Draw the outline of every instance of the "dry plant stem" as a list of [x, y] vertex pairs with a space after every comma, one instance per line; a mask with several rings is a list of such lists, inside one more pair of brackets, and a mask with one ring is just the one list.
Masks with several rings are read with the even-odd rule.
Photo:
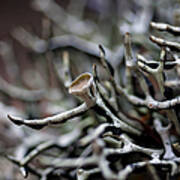
[[[134, 89], [133, 84], [133, 74], [135, 77], [136, 75], [139, 82], [141, 88], [147, 97], [150, 94], [149, 89], [146, 83], [144, 78], [137, 67], [137, 65], [135, 59], [133, 57], [133, 53], [131, 45], [131, 35], [128, 33], [126, 33], [124, 39], [125, 55], [126, 79], [126, 84], [125, 86], [128, 94], [133, 94]], [[134, 114], [138, 114], [137, 113], [134, 109]]]
[[[119, 137], [117, 138], [121, 141], [116, 141], [116, 143], [119, 143], [119, 147], [123, 142], [124, 146], [121, 148], [116, 148], [118, 149], [110, 148], [105, 148], [103, 152], [106, 156], [112, 154], [124, 154], [132, 152], [141, 152], [151, 157], [152, 158], [159, 158], [160, 156], [163, 152], [162, 150], [153, 149], [149, 148], [142, 147], [137, 145], [132, 142], [131, 141], [129, 137], [127, 135], [123, 134]], [[114, 142], [115, 144], [115, 141]]]
[[[55, 37], [50, 39], [49, 46], [49, 48], [50, 50], [59, 49], [57, 48], [61, 49], [63, 48], [70, 47], [74, 48], [95, 57], [100, 58], [99, 51], [99, 50], [96, 43], [91, 42], [87, 41], [76, 36], [70, 35], [65, 35], [63, 36]], [[106, 57], [109, 62], [111, 60], [113, 56], [113, 52], [111, 52], [111, 50], [107, 48], [105, 48], [106, 52]]]
[[105, 146], [105, 144], [103, 140], [99, 139], [98, 139], [94, 142], [93, 147], [94, 145], [94, 153], [96, 154], [97, 158], [97, 164], [100, 169], [102, 174], [105, 178], [106, 179], [115, 179], [117, 177], [115, 173], [111, 170], [109, 166], [109, 162], [106, 158], [105, 154], [103, 153]]
[[[118, 176], [112, 172], [108, 166], [109, 166], [109, 162], [106, 160], [106, 156], [113, 154], [125, 154], [131, 152], [141, 152], [146, 154], [153, 158], [159, 158], [163, 151], [162, 150], [158, 150], [146, 148], [141, 147], [137, 145], [133, 144], [127, 136], [123, 134], [123, 135], [120, 136], [119, 141], [115, 139], [109, 138], [111, 139], [107, 140], [115, 145], [116, 144], [117, 149], [109, 148], [103, 148], [102, 151], [100, 158], [98, 161], [99, 166], [105, 178], [116, 179], [121, 179], [121, 175], [120, 178], [117, 178]], [[105, 137], [105, 138], [109, 137], [108, 133]], [[122, 141], [124, 145], [121, 149], [122, 143]]]
[[[64, 48], [69, 48], [67, 47], [73, 48], [87, 54], [91, 56], [97, 57], [98, 59], [102, 57], [100, 56], [99, 52], [99, 49], [97, 44], [86, 40], [76, 36], [72, 35], [65, 35], [61, 36], [58, 36], [50, 39], [49, 42], [49, 46], [48, 44], [49, 50], [61, 49]], [[112, 51], [106, 47], [103, 47], [106, 53], [106, 55], [105, 59], [109, 62], [110, 62], [114, 65], [115, 65], [122, 62], [123, 61], [117, 62], [117, 59], [121, 59], [122, 57], [123, 52], [122, 51], [122, 47], [118, 48], [116, 51]]]
[[[116, 93], [114, 89], [109, 81], [102, 82], [101, 83], [99, 79], [98, 88], [100, 93], [106, 101], [107, 102], [108, 102], [111, 107], [113, 107], [114, 110], [117, 111], [120, 109], [119, 106], [118, 101], [117, 103]], [[102, 84], [103, 82], [103, 86]], [[109, 94], [110, 92], [110, 96]]]
[[80, 144], [84, 146], [85, 145], [86, 145], [91, 142], [97, 138], [104, 132], [107, 127], [112, 126], [114, 126], [109, 124], [110, 123], [105, 123], [100, 125], [93, 131], [93, 132], [88, 135], [84, 137], [80, 140]]
[[40, 171], [35, 167], [31, 165], [26, 165], [25, 168], [23, 167], [21, 167], [20, 162], [20, 161], [14, 158], [15, 157], [8, 156], [7, 159], [11, 161], [18, 166], [20, 166], [21, 168], [20, 169], [24, 178], [27, 178], [29, 172], [33, 174], [42, 180], [47, 180], [47, 178], [48, 174], [52, 173], [55, 169], [56, 168], [48, 168], [43, 171]]
[[98, 165], [101, 170], [102, 173], [106, 180], [107, 179], [113, 179], [111, 180], [117, 179], [117, 175], [109, 168], [109, 163], [106, 158], [104, 154], [102, 154], [99, 158]]
[[[136, 55], [138, 62], [137, 63], [140, 68], [142, 68], [142, 70], [147, 71], [149, 73], [157, 73], [158, 69], [156, 68], [151, 68], [152, 64], [157, 64], [155, 65], [160, 66], [160, 63], [153, 60], [148, 60], [143, 56], [139, 54], [137, 54], [137, 57]], [[161, 65], [162, 67], [162, 64]]]
[[[177, 96], [177, 97], [170, 100], [158, 101], [154, 99], [151, 97], [147, 96], [146, 99], [143, 99], [133, 95], [129, 94], [126, 89], [122, 88], [119, 84], [116, 83], [113, 76], [111, 75], [110, 79], [113, 85], [113, 89], [114, 87], [118, 95], [122, 95], [131, 103], [138, 106], [146, 106], [147, 108], [156, 110], [161, 109], [167, 109], [171, 107], [173, 107], [178, 104], [180, 104], [180, 96]], [[146, 87], [147, 89], [147, 86]]]
[[137, 128], [130, 126], [132, 125], [127, 124], [127, 122], [124, 122], [121, 120], [110, 111], [110, 110], [104, 103], [100, 96], [101, 95], [97, 95], [97, 97], [96, 104], [100, 107], [105, 110], [107, 116], [108, 116], [113, 120], [113, 124], [117, 127], [120, 128], [125, 131], [131, 133], [138, 135], [142, 134], [140, 133], [142, 132], [138, 129], [135, 129]]
[[[150, 67], [146, 66], [142, 63], [139, 60], [138, 64], [141, 68], [149, 72], [150, 73], [154, 73], [152, 74], [156, 76], [155, 77], [159, 86], [158, 87], [160, 88], [160, 96], [162, 96], [161, 94], [165, 93], [164, 92], [163, 84], [163, 77], [162, 73], [163, 69], [163, 62], [164, 61], [160, 60], [160, 63], [157, 69], [151, 69]], [[157, 109], [158, 108], [154, 106], [160, 106], [160, 103], [160, 102], [153, 100], [154, 99], [150, 96], [147, 96], [145, 100], [141, 100], [141, 99], [134, 96], [133, 97], [132, 95], [130, 100], [132, 101], [132, 97], [134, 99], [133, 102], [138, 100], [139, 101], [138, 104], [141, 103], [147, 106], [152, 109], [155, 108]], [[119, 91], [124, 94], [124, 95], [128, 93], [126, 89], [126, 92], [122, 90], [122, 88], [116, 84], [113, 76], [109, 67], [107, 63], [104, 59], [104, 58], [101, 58], [101, 59], [103, 66], [107, 71], [110, 77], [110, 82], [111, 80], [112, 86], [116, 89], [117, 93]], [[169, 111], [167, 111], [167, 116], [168, 114], [169, 119], [173, 121], [176, 127], [177, 132], [180, 134], [180, 129], [179, 124], [177, 120], [177, 118], [174, 112], [170, 112], [173, 110]], [[105, 52], [102, 47], [101, 45], [100, 48], [101, 51], [100, 51], [102, 55], [100, 56], [104, 57], [102, 56], [106, 53], [103, 52]], [[161, 56], [163, 56], [163, 57], [160, 57], [162, 60], [164, 56], [165, 56], [165, 53], [164, 48], [161, 53]], [[166, 101], [167, 105], [170, 102]], [[175, 99], [177, 100], [176, 101], [180, 98], [179, 97]], [[172, 101], [172, 99], [170, 103], [174, 102]], [[162, 106], [163, 104], [163, 102], [161, 102]], [[128, 96], [129, 94], [128, 98], [130, 97], [129, 93]]]
[[29, 120], [16, 117], [9, 115], [8, 116], [9, 119], [14, 123], [18, 125], [24, 125], [28, 126], [32, 128], [39, 129], [44, 128], [42, 127], [47, 126], [52, 124], [56, 124], [63, 123], [70, 119], [79, 115], [87, 111], [89, 108], [86, 103], [84, 103], [79, 106], [65, 112], [60, 113], [56, 115], [45, 118], [39, 119], [35, 119]]
[[172, 57], [173, 62], [174, 61], [178, 61], [179, 58], [177, 54], [171, 51], [169, 47], [166, 47], [165, 49], [167, 53], [169, 53]]
[[[177, 97], [173, 99], [169, 100], [162, 101], [158, 101], [154, 99], [151, 97], [147, 96], [145, 100], [133, 95], [130, 95], [127, 91], [127, 90], [123, 88], [115, 82], [115, 80], [113, 76], [109, 73], [110, 71], [109, 67], [107, 65], [105, 66], [107, 71], [110, 76], [110, 80], [114, 89], [116, 90], [117, 94], [125, 96], [129, 102], [135, 105], [141, 106], [145, 106], [149, 108], [150, 109], [156, 109], [154, 110], [161, 109], [167, 109], [174, 106], [178, 104], [180, 104], [180, 96]], [[162, 64], [159, 68], [161, 69], [162, 68]], [[106, 63], [106, 61], [103, 62]], [[154, 71], [153, 72], [154, 74]]]
[[[173, 59], [174, 60], [164, 61], [164, 70], [170, 70], [174, 68], [175, 66], [179, 66], [180, 64], [179, 59], [180, 61], [180, 59], [173, 54], [174, 56], [172, 57]], [[146, 63], [145, 64], [151, 67], [152, 66], [159, 66], [159, 62], [157, 61], [152, 60], [148, 60], [143, 57], [140, 55], [138, 55], [140, 61], [140, 59], [142, 59], [144, 59], [142, 60]], [[166, 50], [166, 53], [169, 53], [169, 51], [167, 51], [168, 48], [165, 48]], [[154, 72], [154, 70], [151, 71]]]
[[[101, 85], [100, 80], [98, 84], [99, 86], [99, 90], [102, 95], [111, 106], [117, 111], [120, 109], [119, 104], [117, 100], [116, 92], [115, 91], [113, 87], [112, 89], [112, 85], [109, 81], [105, 81], [103, 85], [105, 86], [103, 87], [102, 84]], [[102, 87], [106, 90], [103, 92], [103, 91]], [[110, 93], [110, 95], [107, 94]]]
[[[102, 134], [103, 134], [103, 132], [107, 129], [105, 128], [112, 127], [119, 128], [119, 125], [106, 123], [100, 125], [93, 131], [91, 131], [93, 132], [84, 137], [80, 140], [80, 144], [84, 146], [85, 145], [86, 145], [95, 140]], [[139, 131], [140, 132], [139, 128], [137, 128]]]
[[60, 146], [55, 142], [52, 141], [48, 141], [39, 145], [27, 155], [25, 157], [18, 161], [20, 168], [21, 171], [23, 176], [27, 176], [28, 173], [26, 168], [29, 162], [31, 161], [37, 156], [44, 151], [50, 148], [55, 147], [60, 148]]
[[143, 127], [139, 122], [132, 119], [126, 116], [126, 115], [119, 111], [118, 113], [118, 117], [123, 121], [132, 126], [137, 128], [138, 130], [143, 131]]
[[[77, 95], [83, 99], [86, 102], [81, 105], [71, 110], [49, 117], [41, 119], [28, 120], [8, 115], [9, 119], [18, 125], [24, 125], [28, 126], [32, 128], [39, 129], [50, 124], [57, 124], [62, 123], [68, 120], [69, 119], [74, 117], [85, 112], [96, 104], [101, 107], [106, 111], [106, 115], [110, 117], [114, 122], [116, 126], [128, 132], [137, 134], [138, 136], [141, 132], [140, 131], [134, 128], [122, 121], [111, 112], [106, 106], [99, 95], [97, 94], [95, 98], [95, 100], [90, 93], [89, 95], [89, 88], [93, 87], [93, 80], [90, 73], [89, 74], [85, 73], [74, 80], [69, 89], [70, 93]], [[81, 83], [84, 81], [85, 83], [82, 87]], [[88, 78], [88, 82], [86, 82], [85, 78]], [[78, 91], [77, 87], [78, 88], [80, 89]]]
[[[155, 93], [156, 93], [155, 96], [156, 96], [158, 100], [162, 100], [162, 97], [164, 93], [164, 87], [160, 85], [164, 85], [163, 82], [164, 84], [163, 77], [163, 72], [164, 64], [162, 60], [160, 60], [158, 67], [155, 69], [152, 68], [147, 65], [146, 64], [147, 60], [142, 56], [141, 55], [137, 55], [138, 62], [137, 63], [139, 68], [141, 68], [139, 69], [148, 73], [146, 74], [145, 74], [150, 80], [154, 85]], [[153, 77], [153, 80], [151, 80], [151, 77]]]
[[160, 136], [161, 137], [165, 150], [165, 154], [164, 152], [163, 159], [165, 159], [170, 160], [175, 158], [176, 157], [172, 149], [170, 140], [169, 135], [169, 131], [171, 126], [170, 123], [167, 127], [163, 127], [159, 119], [155, 119], [154, 122], [154, 126], [156, 130]]
[[176, 50], [179, 51], [180, 49], [180, 43], [171, 41], [168, 41], [164, 39], [156, 37], [152, 35], [150, 36], [150, 40], [161, 47], [168, 47], [172, 50]]
[[[105, 111], [107, 116], [108, 116], [112, 119], [113, 123], [116, 127], [120, 128], [125, 131], [131, 133], [138, 135], [142, 134], [140, 133], [142, 132], [138, 129], [137, 129], [126, 122], [124, 122], [121, 120], [113, 113], [111, 111], [106, 105], [103, 100], [99, 91], [97, 79], [97, 74], [96, 67], [94, 64], [93, 69], [94, 78], [96, 89], [96, 104], [100, 107]], [[112, 77], [111, 71], [105, 61], [104, 62], [105, 63], [104, 65], [106, 69], [109, 69], [108, 72], [110, 76], [113, 82], [113, 75]]]
[[[146, 71], [148, 73], [147, 76], [150, 80], [152, 78], [148, 76], [152, 76], [153, 77], [153, 81], [155, 81], [154, 90], [155, 88], [155, 95], [156, 99], [161, 101], [161, 100], [165, 99], [164, 94], [165, 89], [164, 88], [164, 77], [163, 79], [164, 64], [166, 52], [164, 48], [162, 48], [160, 56], [159, 66], [155, 69], [154, 69], [143, 63], [147, 61], [143, 56], [139, 55], [137, 56], [138, 60], [138, 65], [141, 69]], [[180, 126], [176, 115], [173, 109], [169, 110], [165, 110], [166, 113], [169, 120], [173, 122], [175, 126], [177, 133], [180, 134]]]
[[136, 73], [136, 75], [139, 81], [141, 89], [143, 90], [143, 94], [144, 93], [146, 97], [150, 96], [150, 93], [149, 88], [146, 82], [144, 76], [143, 78], [142, 73], [137, 70]]
[[[168, 117], [175, 125], [178, 133], [179, 124], [171, 108], [177, 104], [180, 104], [180, 96], [170, 100], [164, 100], [164, 83], [163, 74], [167, 66], [179, 65], [179, 61], [177, 56], [171, 56], [174, 62], [163, 62], [167, 59], [165, 56], [167, 52], [171, 53], [171, 49], [178, 49], [176, 45], [172, 44], [173, 42], [163, 40], [162, 44], [158, 41], [159, 44], [162, 48], [159, 62], [151, 61], [146, 60], [143, 56], [137, 54], [137, 64], [133, 63], [130, 35], [126, 33], [125, 38], [126, 77], [128, 82], [126, 88], [123, 88], [115, 82], [113, 69], [108, 62], [113, 57], [105, 57], [105, 51], [103, 47], [99, 46], [101, 55], [97, 55], [101, 60], [103, 66], [109, 76], [109, 80], [110, 88], [112, 88], [111, 97], [115, 99], [115, 106], [111, 105], [111, 102], [108, 98], [108, 93], [106, 88], [105, 90], [98, 79], [95, 65], [93, 70], [94, 76], [90, 73], [84, 73], [77, 77], [69, 86], [69, 92], [74, 95], [80, 98], [84, 103], [79, 106], [65, 112], [49, 117], [41, 119], [28, 120], [11, 116], [8, 116], [16, 125], [25, 125], [30, 127], [39, 129], [50, 124], [55, 124], [62, 123], [87, 111], [91, 108], [97, 106], [101, 111], [105, 113], [103, 117], [107, 118], [107, 122], [96, 127], [89, 133], [86, 131], [88, 135], [83, 136], [84, 129], [95, 124], [89, 121], [93, 119], [89, 118], [87, 124], [85, 119], [78, 121], [79, 123], [72, 131], [57, 138], [38, 145], [30, 142], [31, 146], [26, 147], [26, 152], [32, 148], [32, 144], [36, 147], [27, 154], [21, 152], [21, 156], [17, 158], [9, 157], [10, 160], [19, 166], [24, 177], [27, 176], [28, 171], [34, 173], [43, 180], [46, 180], [51, 173], [58, 169], [63, 172], [67, 173], [77, 171], [77, 180], [87, 180], [89, 176], [95, 173], [101, 173], [105, 179], [120, 180], [127, 179], [130, 174], [137, 169], [147, 166], [155, 180], [159, 179], [154, 169], [157, 165], [163, 172], [165, 168], [165, 173], [170, 172], [172, 176], [180, 172], [179, 168], [180, 158], [175, 155], [172, 149], [170, 139], [170, 125], [163, 127], [161, 122], [158, 118], [157, 114], [153, 110], [154, 120], [154, 127], [159, 134], [162, 140], [164, 148], [164, 155], [162, 149], [147, 148], [136, 144], [138, 143], [125, 134], [126, 132], [137, 135], [141, 135], [144, 129], [139, 125], [134, 123], [125, 115], [119, 111], [117, 96], [120, 95], [124, 96], [128, 101], [134, 105], [143, 106], [156, 111], [164, 109]], [[54, 160], [49, 163], [48, 157], [40, 159], [44, 167], [49, 167], [40, 172], [30, 166], [31, 161], [42, 152], [52, 147], [56, 147], [62, 150], [62, 154], [60, 154], [60, 158], [53, 154]], [[116, 163], [109, 159], [109, 155], [119, 154], [120, 156], [135, 152], [149, 156], [147, 161], [141, 158], [138, 162], [128, 164], [124, 167], [119, 158]], [[137, 96], [133, 95], [132, 70], [138, 80], [142, 90], [145, 95], [145, 100]], [[68, 54], [63, 53], [63, 65], [65, 76], [62, 83], [70, 82], [69, 63], [69, 59]], [[149, 86], [145, 80], [144, 75], [150, 80], [150, 78], [156, 81], [157, 89], [155, 89], [155, 100], [150, 93]], [[67, 42], [54, 41], [54, 47], [51, 40], [47, 48], [70, 47], [74, 42], [63, 44]], [[35, 37], [26, 34], [30, 39], [30, 46], [35, 50], [40, 52], [40, 47], [34, 41], [41, 41]], [[80, 145], [89, 145], [83, 150], [77, 145], [75, 149], [75, 155], [70, 144], [80, 139]], [[82, 41], [79, 49], [89, 53], [88, 49], [89, 45], [84, 49]], [[115, 173], [110, 167], [112, 165], [120, 171]], [[176, 31], [171, 27], [166, 27], [166, 31]], [[156, 28], [162, 30], [162, 25], [155, 24]], [[92, 46], [93, 54], [97, 49]], [[82, 169], [84, 166], [91, 169], [86, 170]], [[46, 9], [49, 4], [42, 6]], [[77, 42], [73, 45], [76, 49]], [[45, 3], [51, 3], [50, 0]], [[58, 46], [59, 42], [62, 46]], [[68, 150], [63, 148], [68, 147]], [[68, 176], [72, 177], [74, 174]], [[35, 0], [40, 3], [39, 0]]]
[[150, 25], [152, 28], [162, 31], [166, 31], [171, 33], [175, 35], [180, 35], [180, 27], [174, 26], [168, 24], [162, 23], [151, 22]]
[[112, 68], [110, 62], [109, 64], [105, 58], [105, 56], [106, 56], [104, 47], [101, 45], [99, 45], [99, 47], [100, 57], [101, 63], [103, 67], [107, 72], [110, 78], [114, 75], [114, 70]]
[[10, 84], [1, 78], [0, 79], [0, 91], [1, 91], [7, 95], [13, 98], [18, 99], [24, 101], [36, 101], [40, 100], [45, 97], [45, 93], [46, 94], [44, 90], [29, 90], [14, 86]]
[[107, 116], [108, 116], [112, 119], [115, 126], [120, 128], [125, 131], [131, 133], [138, 135], [142, 134], [141, 133], [141, 132], [138, 128], [136, 129], [137, 128], [130, 126], [132, 125], [127, 124], [127, 121], [126, 123], [121, 120], [112, 113], [106, 106], [103, 102], [103, 101], [99, 99], [97, 103], [97, 104], [105, 110]]
[[130, 174], [135, 170], [149, 165], [153, 165], [154, 166], [159, 165], [168, 166], [166, 167], [170, 166], [172, 167], [171, 174], [172, 176], [176, 174], [178, 170], [178, 167], [174, 161], [162, 160], [154, 158], [155, 159], [153, 159], [149, 161], [147, 161], [139, 162], [128, 165], [122, 170], [118, 173], [118, 178], [119, 180], [123, 180], [127, 179]]
[[[13, 34], [13, 37], [17, 40], [23, 45], [28, 48], [32, 49], [34, 52], [39, 53], [44, 53], [49, 50], [51, 51], [57, 49], [61, 49], [70, 47], [71, 48], [76, 49], [91, 56], [93, 56], [99, 59], [100, 58], [99, 51], [98, 47], [96, 43], [90, 42], [86, 40], [79, 37], [73, 35], [69, 35], [57, 36], [52, 38], [47, 41], [43, 40], [38, 37], [34, 35], [22, 28], [18, 28], [20, 29], [16, 29]], [[117, 59], [121, 59], [122, 57], [122, 47], [121, 47], [114, 52], [107, 48], [105, 48], [106, 52], [106, 60], [114, 65], [121, 62], [117, 62]]]
[[[26, 167], [30, 161], [31, 161], [37, 156], [44, 151], [53, 147], [55, 147], [59, 149], [61, 149], [61, 147], [66, 147], [70, 145], [77, 137], [77, 135], [72, 132], [77, 131], [78, 131], [78, 135], [80, 130], [81, 133], [81, 129], [79, 129], [84, 127], [84, 122], [79, 122], [81, 123], [77, 126], [80, 127], [71, 132], [66, 134], [59, 137], [58, 140], [53, 141], [51, 140], [50, 142], [50, 140], [44, 143], [37, 145], [36, 148], [35, 148], [26, 155], [24, 154], [26, 153], [22, 153], [22, 150], [19, 150], [23, 157], [18, 157], [16, 158], [21, 160], [18, 160], [18, 164], [23, 175], [28, 173], [26, 169]], [[42, 172], [42, 177], [47, 176], [48, 171], [49, 173], [53, 170], [55, 169], [53, 168], [50, 169], [52, 170], [48, 169], [47, 168], [47, 172], [45, 171]], [[26, 151], [29, 151], [27, 150], [31, 148], [29, 147], [28, 147]], [[66, 144], [64, 140], [64, 139], [66, 139]], [[28, 142], [31, 144], [33, 143]], [[70, 137], [72, 138], [69, 138]]]
[[[23, 177], [26, 178], [28, 174], [26, 173], [29, 172], [30, 172], [35, 175], [39, 177], [41, 177], [41, 172], [38, 171], [35, 167], [27, 165], [26, 168], [25, 173], [24, 171]], [[6, 158], [10, 161], [17, 165], [18, 166], [20, 166], [20, 164], [19, 160], [18, 160], [15, 158], [11, 156], [7, 156]]]
[[[140, 152], [144, 153], [153, 157], [159, 157], [162, 152], [161, 150], [156, 150], [145, 148], [143, 148], [132, 143], [127, 136], [121, 134], [120, 139], [124, 141], [124, 145], [123, 149], [118, 149], [104, 148], [103, 153], [103, 157], [104, 157], [111, 154], [123, 154], [131, 152]], [[58, 169], [60, 167], [79, 167], [84, 165], [88, 165], [92, 163], [92, 164], [96, 164], [97, 162], [97, 157], [92, 160], [89, 160], [92, 158], [84, 158], [84, 163], [82, 157], [75, 159], [56, 159], [53, 163], [53, 167], [57, 169], [57, 163], [61, 164], [62, 165], [58, 165]], [[20, 161], [18, 161], [18, 163], [20, 167], [27, 166], [27, 163], [31, 160], [41, 152], [55, 145], [57, 145], [53, 142], [47, 142], [40, 145], [27, 156]], [[103, 170], [105, 168], [105, 169], [108, 168], [108, 164], [105, 167], [104, 163], [105, 163], [104, 158], [100, 160], [103, 161], [100, 163]], [[116, 144], [117, 143], [120, 145], [121, 142], [116, 140]], [[75, 164], [76, 165], [72, 165], [72, 160]], [[94, 161], [96, 158], [96, 163]], [[106, 176], [108, 175], [105, 172]], [[107, 161], [105, 162], [108, 163]], [[55, 167], [54, 166], [55, 164]]]
[[[113, 85], [114, 81], [113, 83], [114, 75], [114, 70], [110, 63], [109, 64], [105, 58], [106, 57], [105, 50], [102, 45], [99, 45], [100, 55], [100, 57], [101, 63], [103, 67], [107, 72], [109, 76], [110, 80], [111, 87], [115, 86]], [[114, 103], [113, 107], [117, 110], [120, 109], [119, 106], [118, 101], [117, 94], [114, 88], [113, 87], [111, 91], [114, 93], [112, 97], [110, 98], [113, 98]], [[99, 82], [98, 84], [100, 84]], [[112, 104], [111, 102], [110, 104]]]
[[22, 159], [20, 161], [20, 166], [23, 166], [21, 167], [25, 166], [31, 161], [38, 155], [42, 152], [50, 148], [55, 147], [59, 147], [57, 143], [52, 141], [48, 141], [39, 145], [26, 156]]
[[145, 106], [150, 109], [158, 110], [167, 109], [173, 107], [178, 104], [180, 104], [180, 96], [177, 96], [177, 97], [170, 100], [158, 101], [154, 99], [151, 97], [147, 97], [146, 99], [142, 99], [138, 97], [133, 95], [129, 95], [126, 91], [126, 90], [121, 87], [122, 86], [116, 85], [116, 91], [117, 91], [119, 95], [121, 95], [125, 96], [128, 101], [133, 104], [139, 106]]
[[126, 87], [127, 91], [129, 94], [133, 94], [133, 89], [132, 76], [132, 72], [133, 74], [132, 70], [135, 65], [135, 63], [133, 61], [132, 49], [131, 44], [131, 35], [128, 33], [126, 33], [124, 37], [124, 41], [125, 53], [125, 57], [126, 73]]
[[22, 142], [16, 150], [15, 153], [15, 155], [18, 160], [22, 159], [28, 154], [29, 150], [31, 150], [35, 147], [41, 143], [47, 141], [51, 141], [49, 140], [53, 139], [53, 136], [46, 133], [42, 133], [42, 132], [37, 131], [33, 133], [32, 136], [28, 137], [24, 137], [25, 135], [24, 133]]

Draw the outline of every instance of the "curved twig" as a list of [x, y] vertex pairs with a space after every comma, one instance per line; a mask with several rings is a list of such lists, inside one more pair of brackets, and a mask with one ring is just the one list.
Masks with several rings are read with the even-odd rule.
[[56, 124], [63, 123], [68, 120], [81, 114], [87, 111], [89, 108], [86, 103], [84, 103], [77, 107], [62, 113], [60, 113], [56, 115], [50, 117], [39, 119], [34, 119], [30, 120], [24, 119], [17, 117], [9, 115], [8, 116], [9, 119], [14, 123], [18, 125], [25, 125], [35, 129], [40, 129], [50, 124]]

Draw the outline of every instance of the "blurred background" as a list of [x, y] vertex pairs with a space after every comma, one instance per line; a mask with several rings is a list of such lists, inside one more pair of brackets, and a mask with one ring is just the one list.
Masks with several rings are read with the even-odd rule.
[[[17, 155], [22, 144], [29, 147], [32, 141], [46, 135], [48, 138], [61, 134], [64, 128], [66, 132], [70, 132], [74, 124], [62, 127], [61, 131], [55, 127], [48, 128], [38, 131], [23, 127], [17, 127], [8, 120], [7, 114], [24, 116], [30, 118], [42, 117], [64, 111], [80, 103], [68, 94], [66, 87], [71, 79], [66, 79], [66, 68], [69, 67], [71, 76], [69, 76], [73, 79], [82, 72], [91, 72], [93, 63], [99, 63], [99, 55], [98, 44], [102, 44], [105, 48], [107, 58], [115, 68], [121, 75], [117, 80], [123, 84], [123, 74], [124, 70], [119, 67], [123, 61], [123, 37], [126, 32], [132, 33], [133, 51], [149, 56], [156, 57], [159, 52], [157, 47], [150, 42], [148, 37], [152, 30], [148, 27], [151, 21], [169, 23], [173, 25], [180, 25], [180, 2], [177, 0], [156, 0], [152, 1], [144, 0], [58, 0], [1, 0], [0, 7], [0, 110], [0, 179], [5, 180], [19, 180], [23, 179], [17, 167], [4, 158], [4, 153], [13, 154]], [[70, 65], [65, 64], [67, 53], [69, 57]], [[27, 179], [38, 179], [34, 176], [30, 175]], [[105, 80], [106, 76], [103, 74], [103, 70], [99, 71]]]

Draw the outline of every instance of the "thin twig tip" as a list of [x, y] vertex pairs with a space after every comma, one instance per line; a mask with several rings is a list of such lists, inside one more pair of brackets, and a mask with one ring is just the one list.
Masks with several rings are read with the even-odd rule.
[[104, 47], [100, 44], [99, 43], [99, 48], [100, 50], [103, 54], [105, 57], [105, 51]]

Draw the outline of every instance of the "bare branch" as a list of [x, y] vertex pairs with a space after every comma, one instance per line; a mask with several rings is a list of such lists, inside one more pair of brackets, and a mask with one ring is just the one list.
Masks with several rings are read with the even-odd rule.
[[175, 50], [179, 51], [180, 49], [180, 43], [175, 42], [171, 41], [168, 41], [164, 39], [156, 37], [152, 35], [150, 36], [150, 40], [160, 46], [160, 47], [165, 46], [169, 47], [171, 50]]
[[172, 33], [174, 35], [178, 35], [176, 36], [180, 35], [180, 27], [174, 26], [168, 24], [162, 23], [151, 22], [150, 25], [152, 28], [162, 31], [166, 31]]
[[119, 138], [120, 142], [118, 143], [122, 143], [123, 141], [123, 146], [124, 147], [115, 149], [113, 148], [105, 148], [103, 152], [106, 156], [112, 154], [124, 154], [132, 152], [141, 152], [150, 156], [153, 158], [159, 158], [160, 156], [163, 152], [162, 150], [154, 149], [147, 148], [139, 146], [131, 142], [128, 136], [124, 134], [122, 134]]
[[77, 107], [62, 113], [52, 116], [46, 118], [38, 119], [34, 119], [30, 120], [24, 119], [17, 117], [13, 117], [15, 116], [8, 115], [8, 118], [14, 123], [18, 125], [25, 125], [32, 128], [36, 129], [40, 129], [48, 125], [52, 124], [56, 124], [63, 123], [70, 119], [79, 115], [87, 111], [90, 108], [85, 104], [87, 103], [84, 103]]
[[155, 119], [154, 122], [154, 126], [156, 130], [160, 136], [162, 140], [165, 150], [165, 152], [163, 158], [164, 159], [170, 160], [175, 158], [176, 157], [172, 149], [170, 140], [169, 135], [169, 131], [171, 126], [170, 123], [167, 127], [163, 127], [159, 119]]
[[126, 33], [124, 37], [124, 41], [125, 55], [126, 71], [126, 80], [127, 80], [126, 84], [126, 88], [128, 92], [128, 93], [132, 94], [133, 93], [133, 89], [132, 76], [133, 72], [132, 71], [135, 66], [136, 66], [135, 62], [133, 58], [131, 43], [131, 35], [128, 33]]
[[120, 86], [118, 84], [116, 87], [117, 92], [121, 95], [124, 95], [130, 103], [131, 103], [138, 106], [145, 106], [149, 108], [150, 109], [158, 110], [163, 109], [167, 109], [173, 107], [178, 104], [180, 104], [180, 96], [177, 96], [177, 97], [170, 100], [159, 101], [152, 99], [154, 98], [149, 98], [149, 97], [146, 99], [145, 100], [133, 95], [130, 95], [126, 92], [127, 91]]
[[172, 176], [176, 174], [178, 170], [178, 168], [177, 164], [173, 161], [168, 161], [156, 159], [155, 159], [148, 161], [144, 161], [135, 163], [128, 165], [122, 170], [118, 173], [118, 175], [119, 179], [123, 180], [127, 179], [127, 178], [129, 175], [130, 174], [135, 170], [149, 165], [149, 164], [154, 166], [161, 165], [167, 166], [171, 166], [172, 168], [171, 174]]

